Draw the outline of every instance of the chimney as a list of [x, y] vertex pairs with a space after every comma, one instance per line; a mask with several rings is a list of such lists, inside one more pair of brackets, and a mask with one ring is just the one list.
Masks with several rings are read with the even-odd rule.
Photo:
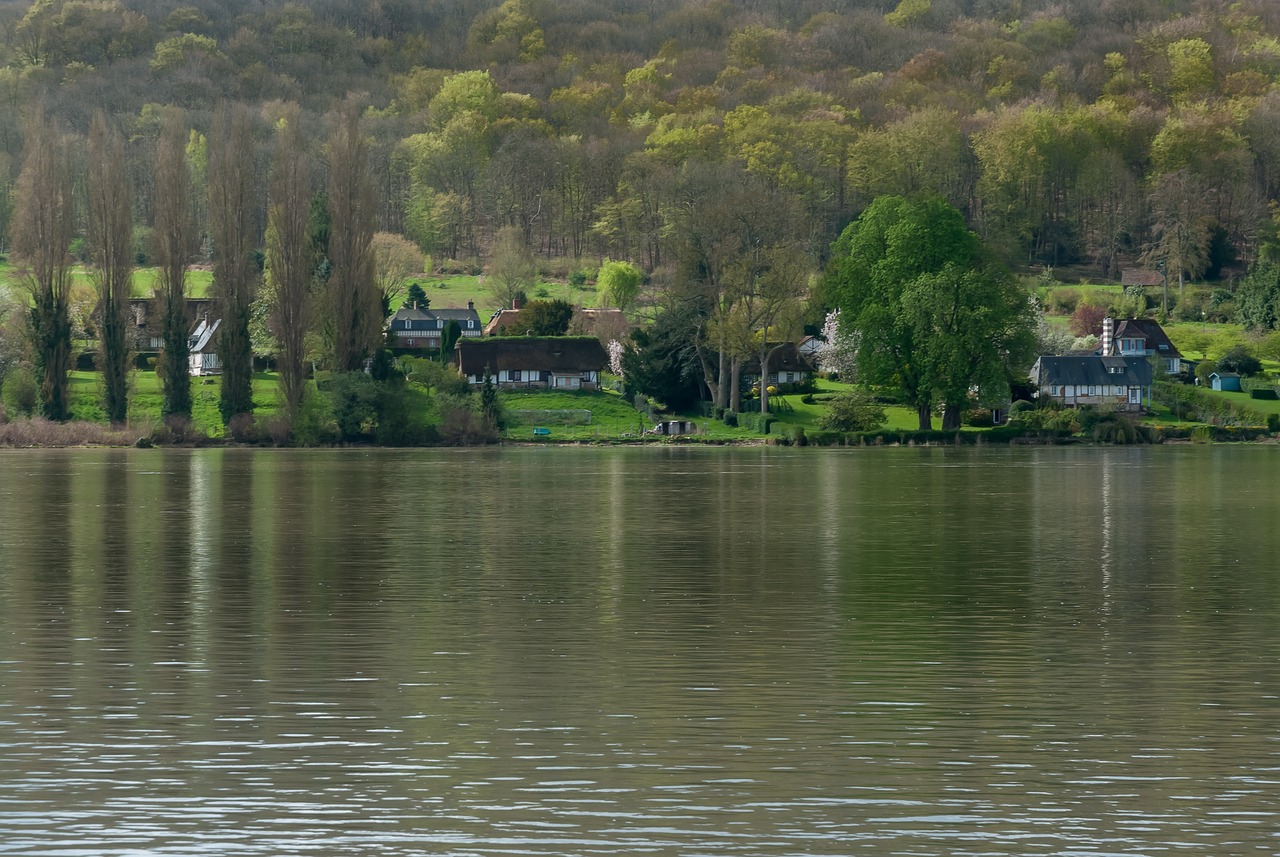
[[416, 311], [419, 307], [418, 306], [418, 301], [414, 300], [412, 304], [412, 309]]
[[521, 310], [525, 302], [519, 298], [514, 298], [512, 304], [512, 308], [515, 310]]
[[474, 302], [473, 300], [468, 300], [468, 302], [467, 306], [468, 310], [474, 311], [475, 307]]
[[1103, 319], [1101, 350], [1102, 356], [1113, 356], [1114, 352], [1114, 319], [1108, 316]]

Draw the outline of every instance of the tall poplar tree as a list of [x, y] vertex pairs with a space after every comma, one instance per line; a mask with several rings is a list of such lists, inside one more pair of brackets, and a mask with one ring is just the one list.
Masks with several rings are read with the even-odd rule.
[[131, 351], [128, 326], [128, 308], [134, 259], [132, 236], [133, 229], [131, 193], [122, 135], [108, 124], [105, 113], [97, 111], [92, 120], [88, 142], [88, 240], [93, 266], [91, 278], [97, 290], [100, 310], [99, 329], [99, 367], [103, 382], [104, 407], [112, 424], [123, 424], [127, 418], [128, 371]]
[[270, 175], [267, 244], [267, 285], [271, 295], [271, 326], [278, 343], [277, 361], [289, 419], [296, 417], [302, 398], [305, 375], [305, 337], [310, 321], [311, 296], [310, 291], [315, 263], [310, 230], [310, 201], [312, 197], [311, 165], [296, 116], [283, 122], [277, 133], [276, 148], [272, 161]]
[[162, 304], [162, 347], [157, 368], [161, 378], [163, 399], [162, 412], [165, 417], [191, 417], [192, 409], [188, 363], [188, 320], [186, 316], [185, 279], [193, 230], [191, 212], [190, 181], [185, 150], [187, 131], [182, 114], [174, 108], [166, 119], [157, 147], [155, 165], [154, 240]]
[[340, 119], [329, 141], [329, 180], [328, 209], [330, 220], [328, 255], [332, 268], [329, 280], [330, 301], [334, 317], [334, 370], [351, 371], [361, 368], [364, 359], [378, 346], [384, 321], [374, 270], [372, 239], [376, 226], [376, 212], [369, 167], [367, 145], [360, 131], [357, 112], [349, 111]]
[[70, 418], [69, 375], [71, 364], [70, 282], [68, 252], [73, 230], [74, 207], [70, 166], [66, 144], [59, 132], [47, 122], [41, 109], [36, 112], [28, 131], [24, 164], [18, 180], [13, 245], [15, 254], [27, 268], [27, 282], [32, 294], [31, 332], [38, 386], [38, 400], [41, 413], [48, 419], [62, 421]]
[[229, 423], [235, 415], [252, 412], [252, 350], [249, 328], [251, 306], [257, 290], [258, 273], [254, 258], [254, 191], [252, 130], [247, 112], [242, 106], [232, 108], [222, 105], [216, 112], [209, 141], [208, 208], [213, 251], [213, 279], [221, 321], [218, 333], [217, 350], [222, 366], [222, 375], [219, 408], [224, 424]]

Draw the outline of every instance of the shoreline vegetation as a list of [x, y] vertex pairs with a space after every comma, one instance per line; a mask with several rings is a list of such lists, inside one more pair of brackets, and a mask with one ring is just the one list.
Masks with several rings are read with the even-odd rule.
[[[0, 449], [105, 448], [431, 448], [497, 445], [544, 446], [776, 446], [869, 447], [1273, 442], [1279, 437], [1273, 425], [1219, 425], [1179, 417], [1167, 408], [1159, 408], [1140, 421], [1104, 412], [1077, 415], [1070, 427], [1046, 427], [1018, 421], [994, 426], [966, 425], [958, 430], [914, 430], [914, 412], [902, 406], [887, 405], [883, 424], [873, 430], [841, 432], [820, 427], [826, 398], [852, 387], [822, 378], [815, 383], [817, 393], [776, 395], [777, 412], [762, 424], [753, 413], [718, 419], [699, 413], [659, 416], [688, 423], [693, 433], [667, 436], [654, 432], [653, 420], [615, 392], [502, 391], [499, 396], [503, 427], [493, 434], [458, 424], [456, 413], [433, 425], [435, 400], [450, 395], [407, 384], [403, 398], [409, 405], [395, 436], [366, 423], [342, 433], [336, 421], [351, 418], [335, 413], [331, 378], [312, 384], [307, 399], [312, 426], [303, 443], [282, 427], [273, 374], [259, 372], [254, 381], [257, 416], [223, 428], [216, 411], [217, 381], [193, 379], [194, 419], [162, 421], [153, 401], [151, 372], [137, 371], [132, 381], [134, 394], [129, 423], [115, 426], [93, 415], [96, 381], [89, 372], [75, 372], [72, 421], [56, 422], [34, 415], [7, 417], [0, 401]], [[1249, 411], [1219, 395], [1224, 408], [1235, 407], [1241, 414], [1275, 423], [1277, 418]]]

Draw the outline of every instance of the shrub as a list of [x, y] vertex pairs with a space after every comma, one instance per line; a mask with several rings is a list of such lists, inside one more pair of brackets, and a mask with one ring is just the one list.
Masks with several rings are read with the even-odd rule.
[[258, 428], [251, 413], [241, 413], [233, 416], [227, 424], [228, 435], [237, 443], [257, 443], [260, 437]]
[[723, 414], [723, 422], [728, 427], [736, 427], [739, 425], [738, 418], [738, 414], [732, 411], [725, 410]]
[[1244, 345], [1235, 345], [1224, 354], [1217, 362], [1217, 372], [1233, 372], [1243, 376], [1250, 376], [1259, 373], [1262, 368], [1261, 362], [1255, 357], [1250, 352]]
[[974, 408], [966, 411], [962, 416], [963, 424], [973, 427], [988, 428], [994, 426], [994, 418], [991, 410], [983, 408]]
[[874, 430], [886, 421], [886, 411], [864, 390], [856, 389], [838, 395], [832, 398], [826, 411], [819, 419], [820, 427], [827, 430], [849, 432]]
[[328, 390], [340, 441], [356, 440], [370, 436], [377, 427], [381, 391], [377, 382], [363, 372], [336, 373], [329, 381]]
[[1046, 306], [1054, 315], [1070, 315], [1075, 312], [1080, 300], [1080, 292], [1073, 288], [1060, 287], [1050, 289], [1047, 296]]
[[777, 420], [773, 414], [763, 414], [756, 412], [740, 412], [737, 416], [737, 425], [752, 432], [765, 435], [769, 434], [771, 424]]
[[332, 411], [328, 397], [313, 389], [308, 389], [304, 395], [291, 429], [293, 443], [298, 446], [309, 447], [333, 443], [338, 438]]
[[8, 400], [16, 414], [24, 415], [33, 413], [36, 406], [38, 390], [34, 375], [30, 368], [25, 366], [21, 366], [11, 372], [5, 384], [5, 389]]

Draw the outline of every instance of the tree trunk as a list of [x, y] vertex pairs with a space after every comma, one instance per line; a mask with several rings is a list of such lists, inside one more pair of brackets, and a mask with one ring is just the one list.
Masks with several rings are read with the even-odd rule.
[[920, 431], [932, 431], [931, 402], [926, 398], [920, 401], [917, 405], [917, 409]]
[[731, 363], [730, 380], [730, 402], [729, 407], [732, 412], [736, 413], [740, 412], [741, 406], [741, 386], [740, 382], [741, 368], [740, 360], [734, 358]]
[[960, 430], [962, 422], [962, 408], [958, 405], [948, 403], [945, 407], [941, 427], [943, 431]]

